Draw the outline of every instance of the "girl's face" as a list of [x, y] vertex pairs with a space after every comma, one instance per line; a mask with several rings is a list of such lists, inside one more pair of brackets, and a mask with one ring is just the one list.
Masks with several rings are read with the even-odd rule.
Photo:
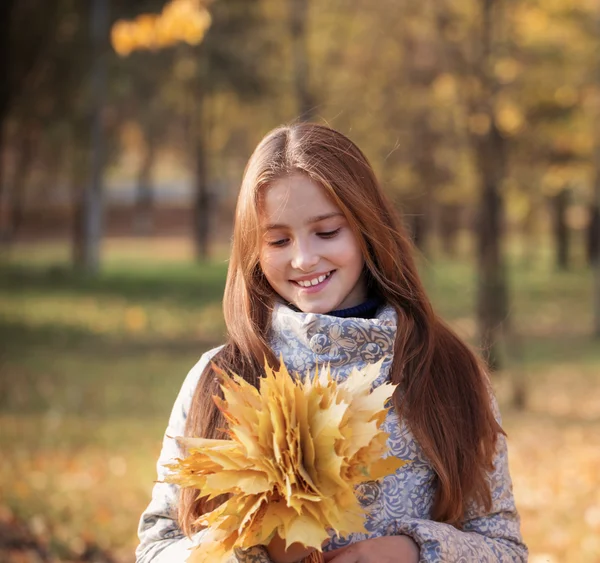
[[340, 209], [328, 197], [324, 189], [304, 175], [299, 173], [277, 180], [267, 188], [261, 200], [261, 225], [262, 233], [260, 257], [261, 268], [271, 287], [285, 300], [292, 303], [303, 312], [324, 313], [357, 305], [366, 300], [366, 283], [362, 274], [364, 261], [357, 241]]

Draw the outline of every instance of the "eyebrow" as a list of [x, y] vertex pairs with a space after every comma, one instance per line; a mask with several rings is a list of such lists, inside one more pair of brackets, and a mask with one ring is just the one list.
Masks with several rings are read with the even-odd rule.
[[[315, 216], [309, 218], [305, 223], [306, 225], [315, 223], [331, 218], [340, 216], [344, 217], [343, 213], [338, 211], [329, 213]], [[284, 224], [269, 224], [265, 226], [265, 230], [269, 230], [282, 229], [288, 228], [288, 226]]]

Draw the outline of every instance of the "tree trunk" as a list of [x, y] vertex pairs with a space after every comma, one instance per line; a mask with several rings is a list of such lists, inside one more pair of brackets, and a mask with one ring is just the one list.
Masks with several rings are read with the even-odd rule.
[[531, 266], [536, 260], [540, 246], [538, 223], [539, 219], [540, 209], [539, 201], [541, 196], [535, 194], [535, 191], [529, 194], [530, 200], [527, 213], [523, 219], [521, 226], [521, 233], [523, 240], [523, 251], [520, 257], [520, 263], [527, 267]]
[[593, 201], [589, 208], [589, 219], [587, 229], [587, 256], [589, 265], [592, 267], [600, 260], [600, 206]]
[[314, 112], [314, 102], [309, 83], [309, 58], [307, 48], [307, 35], [306, 31], [308, 14], [309, 0], [290, 0], [290, 30], [292, 46], [292, 50], [294, 77], [294, 84], [299, 114], [298, 119], [301, 121], [310, 121]]
[[5, 188], [5, 181], [4, 177], [5, 173], [4, 160], [4, 130], [2, 120], [0, 117], [0, 244], [8, 241], [9, 237], [7, 201], [6, 202], [7, 196]]
[[197, 88], [195, 99], [196, 106], [194, 134], [195, 158], [196, 163], [195, 186], [194, 217], [194, 236], [196, 259], [203, 262], [209, 258], [211, 203], [208, 184], [207, 132], [206, 119], [206, 95], [203, 87], [200, 83]]
[[[595, 74], [596, 91], [595, 98], [595, 125], [594, 129], [595, 133], [594, 162], [595, 175], [593, 201], [592, 224], [596, 227], [591, 229], [592, 243], [590, 246], [596, 250], [593, 256], [595, 258], [594, 263], [594, 335], [596, 339], [600, 339], [600, 91], [600, 54], [596, 49]], [[596, 16], [596, 28], [598, 33], [600, 33], [600, 6], [598, 6]]]
[[500, 182], [504, 174], [504, 159], [505, 143], [493, 121], [489, 133], [480, 140], [477, 150], [478, 164], [481, 177], [481, 192], [478, 227], [478, 270], [479, 274], [477, 308], [480, 339], [485, 359], [492, 370], [500, 370], [501, 364], [498, 346], [508, 310], [504, 263], [501, 244], [502, 232], [503, 203], [499, 191]]
[[197, 167], [196, 172], [196, 187], [195, 204], [194, 223], [196, 254], [197, 259], [203, 261], [207, 260], [209, 256], [210, 223], [209, 225], [211, 199], [208, 190], [208, 181], [206, 167], [206, 148], [203, 136], [199, 133], [196, 148]]
[[418, 203], [418, 204], [413, 207], [409, 218], [410, 230], [414, 246], [422, 253], [425, 254], [426, 252], [428, 228], [427, 223], [427, 218], [423, 212], [423, 206]]
[[557, 269], [563, 271], [568, 270], [569, 266], [570, 243], [569, 230], [567, 223], [567, 213], [570, 201], [571, 194], [569, 188], [564, 188], [555, 196], [551, 200], [553, 211], [553, 229], [555, 241], [555, 260]]
[[8, 240], [11, 241], [15, 239], [22, 222], [24, 215], [24, 208], [26, 197], [26, 192], [27, 180], [31, 167], [33, 156], [34, 134], [29, 124], [25, 123], [22, 128], [19, 140], [19, 146], [12, 188], [9, 199], [10, 205], [8, 211], [9, 217], [8, 236]]
[[107, 54], [109, 25], [108, 6], [108, 0], [93, 0], [91, 15], [91, 33], [93, 45], [92, 76], [91, 84], [93, 100], [92, 104], [93, 110], [91, 138], [91, 172], [89, 182], [86, 188], [83, 200], [83, 214], [84, 218], [83, 233], [83, 257], [82, 264], [84, 269], [87, 273], [94, 274], [98, 272], [100, 267], [100, 249], [101, 245], [103, 205], [102, 199], [103, 185], [103, 174], [105, 159], [105, 135], [103, 121], [107, 82]]
[[502, 245], [503, 203], [500, 192], [500, 187], [505, 176], [507, 146], [498, 128], [492, 104], [498, 88], [492, 73], [493, 35], [493, 10], [498, 0], [482, 0], [481, 57], [479, 64], [479, 72], [483, 89], [478, 100], [478, 111], [484, 115], [488, 123], [487, 131], [481, 134], [474, 134], [476, 159], [480, 180], [480, 198], [478, 218], [478, 284], [477, 313], [480, 339], [484, 357], [491, 370], [498, 370], [501, 366], [499, 347], [500, 336], [506, 327], [508, 310], [508, 301]]
[[73, 115], [69, 123], [69, 137], [66, 143], [67, 156], [65, 160], [68, 164], [68, 178], [70, 195], [71, 217], [71, 256], [73, 269], [83, 270], [85, 254], [84, 246], [85, 238], [85, 219], [84, 196], [89, 177], [90, 163], [90, 152], [87, 144], [89, 132], [89, 120], [82, 116]]
[[418, 192], [414, 202], [415, 214], [413, 219], [415, 223], [414, 238], [415, 244], [424, 255], [430, 255], [430, 238], [432, 219], [433, 195], [438, 182], [438, 174], [434, 157], [436, 141], [436, 136], [429, 126], [428, 112], [424, 110], [418, 114], [413, 123], [413, 136], [414, 140], [413, 155], [414, 168], [418, 179]]
[[600, 145], [597, 150], [596, 163], [596, 174], [594, 195], [595, 197], [595, 202], [592, 219], [593, 223], [590, 229], [590, 236], [594, 238], [591, 247], [594, 253], [591, 257], [593, 261], [594, 279], [594, 336], [600, 340]]
[[441, 240], [441, 247], [444, 254], [448, 257], [456, 257], [458, 254], [458, 236], [460, 232], [462, 207], [457, 204], [445, 204], [440, 206], [439, 228], [439, 232]]
[[5, 226], [8, 221], [7, 205], [5, 190], [6, 184], [4, 180], [4, 135], [5, 123], [9, 108], [11, 94], [12, 78], [10, 70], [10, 51], [9, 46], [11, 14], [13, 9], [16, 4], [16, 0], [5, 0], [0, 3], [0, 113], [0, 240], [4, 238], [5, 232], [9, 230]]
[[0, 75], [2, 79], [0, 81], [0, 126], [4, 126], [4, 120], [8, 112], [12, 93], [11, 89], [13, 82], [13, 78], [11, 70], [10, 35], [10, 28], [13, 10], [17, 3], [17, 0], [3, 0], [0, 4]]
[[153, 225], [153, 215], [152, 217], [154, 199], [153, 188], [153, 172], [156, 149], [156, 140], [152, 134], [148, 134], [146, 138], [146, 143], [143, 156], [138, 173], [135, 207], [134, 224], [134, 229], [138, 234], [147, 235], [151, 234]]
[[85, 256], [84, 244], [85, 228], [84, 230], [85, 218], [83, 200], [81, 186], [75, 178], [72, 188], [72, 212], [73, 216], [72, 221], [72, 263], [75, 268], [79, 269], [83, 269]]

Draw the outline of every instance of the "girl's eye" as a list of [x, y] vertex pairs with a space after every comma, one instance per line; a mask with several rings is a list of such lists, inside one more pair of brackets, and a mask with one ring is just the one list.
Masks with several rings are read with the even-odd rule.
[[276, 247], [280, 247], [285, 245], [288, 241], [288, 239], [282, 239], [274, 241], [270, 241], [267, 243], [269, 246]]
[[334, 237], [340, 232], [341, 228], [339, 228], [332, 231], [317, 233], [318, 236], [322, 238], [332, 238]]

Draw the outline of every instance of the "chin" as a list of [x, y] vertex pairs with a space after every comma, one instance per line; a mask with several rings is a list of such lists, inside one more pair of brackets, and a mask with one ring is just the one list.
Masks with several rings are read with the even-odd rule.
[[304, 312], [307, 313], [320, 314], [324, 314], [329, 313], [331, 309], [319, 307], [308, 307], [310, 308], [300, 309]]
[[296, 303], [295, 302], [296, 307], [305, 313], [324, 314], [328, 313], [336, 309], [333, 307], [328, 304], [305, 304], [302, 306]]

